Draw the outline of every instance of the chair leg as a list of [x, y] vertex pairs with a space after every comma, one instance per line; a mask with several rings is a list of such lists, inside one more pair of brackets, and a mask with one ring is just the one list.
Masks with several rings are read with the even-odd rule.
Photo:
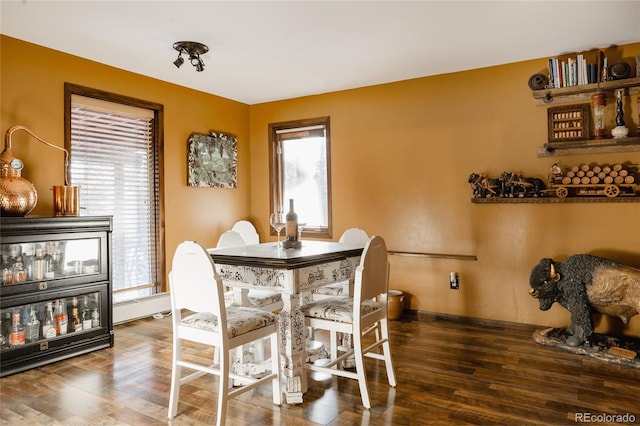
[[[278, 333], [272, 334], [270, 339], [271, 345], [272, 372], [280, 372], [281, 370], [279, 352], [279, 344]], [[281, 405], [282, 401], [281, 382], [281, 377], [279, 373], [272, 381], [273, 395], [273, 403], [276, 405]], [[264, 342], [260, 342], [261, 345]]]
[[177, 363], [180, 359], [181, 349], [181, 342], [179, 339], [175, 339], [173, 344], [172, 367], [170, 391], [168, 418], [171, 419], [176, 416], [179, 398], [180, 386], [179, 382], [181, 377], [181, 366], [177, 365]]
[[363, 405], [365, 408], [370, 409], [371, 407], [370, 399], [368, 391], [368, 387], [366, 373], [364, 365], [364, 359], [362, 343], [362, 337], [360, 333], [352, 334], [353, 339], [354, 351], [356, 367], [356, 371]]
[[391, 357], [391, 351], [390, 347], [389, 338], [388, 322], [385, 318], [379, 325], [380, 333], [383, 339], [386, 339], [386, 341], [382, 346], [384, 357], [386, 370], [388, 379], [390, 386], [395, 387], [396, 385], [396, 379]]
[[220, 365], [219, 388], [217, 415], [217, 426], [221, 426], [225, 425], [226, 419], [228, 400], [228, 396], [230, 384], [229, 376], [230, 354], [229, 352], [223, 353], [225, 351], [220, 351]]
[[333, 359], [337, 358], [338, 350], [338, 341], [337, 332], [332, 330], [329, 331], [330, 337], [330, 353], [331, 359]]

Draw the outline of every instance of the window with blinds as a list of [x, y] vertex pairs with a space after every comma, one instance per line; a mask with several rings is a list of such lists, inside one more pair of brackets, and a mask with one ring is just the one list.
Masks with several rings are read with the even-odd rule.
[[83, 215], [113, 215], [112, 259], [113, 302], [148, 296], [156, 292], [158, 284], [159, 196], [159, 171], [154, 134], [154, 111], [147, 109], [80, 96], [72, 95], [70, 111], [70, 177], [72, 184], [80, 186], [80, 202]]
[[332, 237], [331, 216], [329, 117], [315, 118], [290, 122], [270, 124], [271, 176], [272, 192], [271, 207], [273, 212], [280, 211], [286, 212], [289, 199], [293, 199], [299, 223], [304, 223], [303, 234], [312, 237]]

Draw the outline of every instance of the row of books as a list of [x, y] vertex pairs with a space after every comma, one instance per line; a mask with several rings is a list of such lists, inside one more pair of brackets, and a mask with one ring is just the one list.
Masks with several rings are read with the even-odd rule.
[[596, 83], [602, 81], [606, 81], [607, 69], [607, 58], [599, 51], [598, 58], [598, 64], [588, 64], [583, 54], [578, 54], [576, 57], [563, 60], [556, 58], [550, 58], [548, 62], [549, 88], [559, 88]]

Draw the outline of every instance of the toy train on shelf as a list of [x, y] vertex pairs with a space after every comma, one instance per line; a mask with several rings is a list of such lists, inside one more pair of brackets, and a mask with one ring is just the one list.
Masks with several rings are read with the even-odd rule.
[[609, 165], [585, 165], [569, 167], [565, 172], [554, 162], [548, 178], [548, 186], [540, 178], [527, 178], [518, 173], [504, 172], [497, 178], [490, 178], [484, 175], [473, 173], [469, 176], [468, 181], [472, 188], [473, 198], [505, 197], [509, 198], [516, 197], [520, 198], [533, 197], [555, 196], [560, 198], [586, 196], [596, 197], [601, 196], [612, 198], [620, 196], [636, 196], [638, 165], [630, 163]]

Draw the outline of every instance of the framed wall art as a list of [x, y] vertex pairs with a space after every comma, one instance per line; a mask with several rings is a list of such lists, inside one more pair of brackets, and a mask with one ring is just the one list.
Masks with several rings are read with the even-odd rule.
[[191, 133], [188, 139], [188, 186], [226, 188], [237, 188], [237, 136], [225, 133], [212, 131], [208, 134]]

